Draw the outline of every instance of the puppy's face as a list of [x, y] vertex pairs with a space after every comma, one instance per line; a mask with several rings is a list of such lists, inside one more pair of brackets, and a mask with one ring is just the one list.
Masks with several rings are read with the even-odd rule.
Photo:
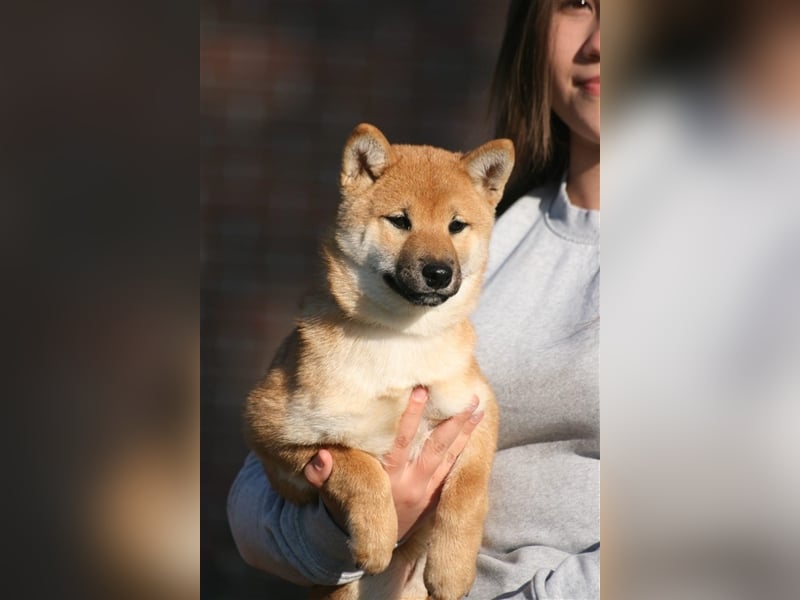
[[343, 257], [342, 263], [330, 270], [332, 287], [344, 290], [354, 313], [374, 319], [376, 312], [383, 312], [382, 322], [388, 318], [393, 321], [435, 308], [441, 313], [454, 314], [470, 310], [476, 299], [487, 254], [495, 207], [513, 165], [513, 145], [504, 139], [491, 142], [464, 156], [428, 146], [389, 145], [381, 133], [371, 125], [357, 127], [345, 147], [341, 180], [341, 200], [335, 235], [336, 244]]

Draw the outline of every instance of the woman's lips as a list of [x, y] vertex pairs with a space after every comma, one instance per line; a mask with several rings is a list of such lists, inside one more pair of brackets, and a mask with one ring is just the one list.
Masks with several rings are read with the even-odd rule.
[[590, 95], [595, 96], [600, 96], [600, 77], [598, 76], [596, 77], [578, 80], [577, 83], [579, 87]]

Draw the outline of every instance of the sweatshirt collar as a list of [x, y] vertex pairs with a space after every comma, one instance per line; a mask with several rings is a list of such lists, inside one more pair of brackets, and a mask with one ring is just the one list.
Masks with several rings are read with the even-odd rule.
[[561, 237], [574, 242], [594, 245], [599, 243], [599, 211], [578, 207], [570, 203], [566, 189], [566, 177], [561, 182], [557, 192], [551, 199], [548, 205], [544, 208], [545, 218], [549, 228], [555, 233]]

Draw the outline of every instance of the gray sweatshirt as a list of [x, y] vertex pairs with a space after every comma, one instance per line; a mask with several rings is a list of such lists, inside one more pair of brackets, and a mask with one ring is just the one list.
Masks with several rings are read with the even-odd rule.
[[[598, 375], [599, 315], [599, 213], [570, 205], [563, 183], [534, 190], [518, 200], [496, 221], [483, 293], [472, 319], [478, 335], [478, 360], [497, 396], [501, 415], [499, 442], [491, 482], [491, 504], [471, 599], [599, 599], [599, 400]], [[300, 584], [341, 584], [361, 577], [348, 551], [346, 535], [332, 521], [321, 503], [300, 508], [282, 500], [271, 489], [259, 462], [250, 454], [232, 486], [228, 503], [229, 523], [239, 551], [248, 564]]]

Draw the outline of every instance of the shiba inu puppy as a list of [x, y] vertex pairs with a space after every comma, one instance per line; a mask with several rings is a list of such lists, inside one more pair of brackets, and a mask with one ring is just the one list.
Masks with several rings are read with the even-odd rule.
[[[314, 590], [314, 597], [342, 600], [457, 599], [467, 593], [473, 582], [488, 502], [488, 480], [496, 444], [498, 415], [495, 399], [473, 356], [475, 336], [468, 317], [479, 299], [495, 208], [514, 164], [514, 150], [510, 140], [493, 140], [464, 155], [428, 146], [391, 145], [376, 127], [364, 123], [354, 129], [344, 148], [340, 181], [340, 200], [335, 226], [322, 251], [327, 269], [327, 290], [309, 300], [293, 334], [283, 343], [267, 375], [249, 395], [245, 409], [245, 437], [263, 464], [273, 488], [288, 501], [301, 504], [317, 499], [317, 492], [304, 477], [303, 468], [320, 448], [329, 449], [335, 466], [322, 490], [346, 511], [352, 556], [370, 577], [340, 587]], [[417, 454], [434, 425], [464, 410], [476, 394], [485, 414], [445, 481], [435, 514], [396, 550], [397, 522], [389, 479], [379, 460], [393, 448], [397, 427], [414, 386], [426, 385], [429, 397], [423, 422], [411, 448]]]

